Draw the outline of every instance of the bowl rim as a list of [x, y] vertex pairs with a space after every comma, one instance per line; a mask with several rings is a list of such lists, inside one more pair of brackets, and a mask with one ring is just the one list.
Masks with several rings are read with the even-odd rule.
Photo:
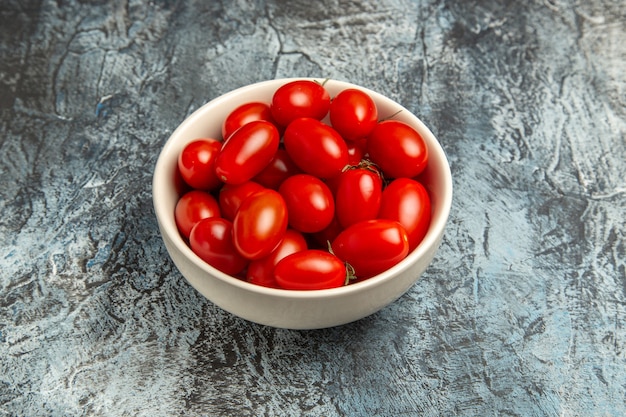
[[152, 191], [153, 206], [161, 234], [165, 234], [183, 256], [207, 274], [225, 283], [239, 288], [243, 290], [280, 298], [297, 299], [314, 299], [339, 297], [369, 290], [381, 285], [397, 276], [438, 245], [447, 223], [452, 204], [453, 186], [449, 162], [445, 152], [439, 141], [421, 119], [396, 101], [368, 88], [352, 83], [329, 78], [324, 80], [325, 85], [331, 83], [341, 90], [348, 88], [356, 88], [366, 92], [377, 102], [383, 101], [399, 109], [404, 119], [410, 119], [410, 123], [419, 127], [419, 132], [428, 144], [429, 162], [434, 154], [445, 165], [439, 169], [445, 174], [440, 179], [443, 183], [443, 193], [436, 196], [440, 201], [440, 210], [433, 214], [428, 232], [418, 246], [401, 261], [388, 270], [368, 279], [337, 288], [314, 290], [291, 290], [266, 287], [250, 283], [222, 272], [204, 261], [193, 252], [180, 235], [175, 224], [173, 212], [169, 214], [159, 196], [161, 191], [170, 180], [166, 175], [167, 163], [171, 158], [171, 150], [180, 139], [178, 137], [187, 126], [204, 117], [208, 110], [235, 96], [247, 93], [251, 90], [276, 87], [288, 82], [298, 80], [307, 80], [319, 82], [320, 78], [302, 77], [292, 77], [262, 81], [237, 88], [210, 100], [188, 115], [169, 136], [161, 150], [153, 170]]

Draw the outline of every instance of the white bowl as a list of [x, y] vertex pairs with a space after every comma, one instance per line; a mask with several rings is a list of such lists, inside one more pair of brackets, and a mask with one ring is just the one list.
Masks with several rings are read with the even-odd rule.
[[296, 78], [266, 81], [242, 87], [208, 102], [191, 115], [174, 131], [162, 150], [156, 165], [153, 178], [153, 203], [161, 234], [168, 252], [179, 271], [194, 288], [216, 305], [233, 314], [250, 321], [279, 328], [302, 329], [326, 328], [352, 322], [377, 312], [404, 294], [417, 280], [431, 262], [440, 244], [449, 214], [452, 198], [452, 180], [448, 161], [440, 144], [424, 123], [405, 108], [387, 97], [365, 88], [341, 81], [329, 80], [324, 85], [332, 97], [345, 88], [358, 88], [368, 93], [377, 104], [380, 119], [396, 114], [393, 118], [410, 124], [421, 134], [428, 145], [430, 163], [421, 177], [422, 184], [430, 191], [433, 214], [429, 230], [420, 245], [403, 260], [392, 268], [370, 279], [339, 288], [309, 291], [298, 291], [274, 289], [251, 284], [223, 273], [209, 265], [196, 256], [181, 237], [175, 225], [174, 209], [179, 196], [175, 182], [178, 155], [187, 143], [199, 137], [221, 137], [221, 122], [236, 107], [249, 101], [263, 101], [269, 103], [276, 88]]

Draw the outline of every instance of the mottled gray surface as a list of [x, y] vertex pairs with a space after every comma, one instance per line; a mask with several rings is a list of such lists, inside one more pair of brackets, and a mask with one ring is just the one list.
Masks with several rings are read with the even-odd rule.
[[[263, 415], [388, 416], [410, 415], [551, 416], [620, 416], [626, 414], [626, 185], [626, 9], [621, 0], [500, 2], [494, 1], [236, 1], [232, 2], [134, 1], [3, 1], [0, 9], [0, 415], [103, 416]], [[159, 237], [151, 202], [151, 174], [161, 146], [179, 122], [203, 103], [234, 88], [256, 81], [291, 76], [329, 77], [361, 84], [391, 96], [421, 117], [442, 142], [452, 165], [456, 195], [443, 247], [421, 280], [401, 299], [371, 317], [337, 328], [315, 331], [279, 330], [248, 323], [218, 309], [192, 289], [173, 266]]]

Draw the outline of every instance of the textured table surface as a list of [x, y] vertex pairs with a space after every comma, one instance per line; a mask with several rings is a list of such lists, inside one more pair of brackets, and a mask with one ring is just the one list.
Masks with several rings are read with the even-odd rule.
[[[0, 415], [14, 416], [247, 416], [251, 415], [372, 416], [621, 416], [626, 414], [626, 11], [621, 0], [498, 2], [370, 0], [193, 2], [175, 1], [3, 1], [0, 11]], [[160, 149], [178, 123], [205, 102], [234, 88], [261, 80], [299, 76], [334, 78], [366, 86], [394, 98], [422, 118], [444, 145], [452, 167], [455, 191], [450, 221], [441, 249], [421, 280], [396, 302], [372, 316], [342, 327], [313, 331], [289, 331], [252, 324], [214, 307], [187, 284], [169, 259], [159, 235], [151, 201], [151, 176]]]

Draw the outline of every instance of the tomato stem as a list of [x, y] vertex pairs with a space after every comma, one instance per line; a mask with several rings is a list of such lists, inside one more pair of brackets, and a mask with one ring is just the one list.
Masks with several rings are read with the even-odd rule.
[[376, 163], [367, 158], [363, 158], [357, 165], [346, 165], [341, 171], [344, 172], [355, 169], [365, 169], [378, 175], [385, 184], [385, 179], [382, 171]]
[[323, 87], [324, 87], [326, 83], [330, 80], [330, 78], [326, 78], [320, 83], [319, 81], [315, 80], [314, 82], [322, 86]]
[[[350, 264], [348, 262], [344, 262], [344, 263], [346, 270], [346, 277], [344, 282], [344, 286], [349, 284], [351, 280], [352, 281], [357, 279], [357, 278], [354, 267]], [[327, 245], [329, 253], [335, 256], [336, 256], [333, 251], [332, 246], [330, 241], [327, 241]]]
[[403, 111], [402, 109], [401, 109], [387, 117], [384, 118], [379, 120], [379, 122], [380, 122], [392, 119], [394, 117]]
[[365, 158], [360, 161], [360, 162], [357, 167], [360, 168], [366, 169], [378, 175], [382, 178], [382, 173], [380, 169], [377, 164], [376, 164], [372, 161], [369, 159]]
[[345, 285], [351, 284], [349, 282], [357, 279], [357, 277], [355, 273], [354, 267], [347, 262], [344, 262], [346, 269], [346, 278], [344, 284]]
[[329, 253], [336, 256], [334, 253], [330, 240], [327, 240], [327, 248]]

